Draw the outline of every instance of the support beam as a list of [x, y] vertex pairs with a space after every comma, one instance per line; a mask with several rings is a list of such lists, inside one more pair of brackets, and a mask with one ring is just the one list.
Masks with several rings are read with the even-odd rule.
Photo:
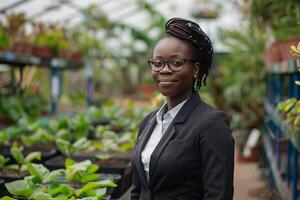
[[6, 11], [10, 9], [14, 8], [25, 3], [27, 3], [32, 0], [20, 0], [18, 1], [17, 1], [14, 3], [1, 9], [0, 8], [0, 13], [5, 14]]

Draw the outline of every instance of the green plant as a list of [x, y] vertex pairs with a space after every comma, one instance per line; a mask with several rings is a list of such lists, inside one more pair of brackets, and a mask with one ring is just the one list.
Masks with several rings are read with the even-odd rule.
[[66, 162], [66, 170], [65, 175], [66, 173], [66, 179], [69, 181], [83, 183], [99, 180], [101, 175], [97, 173], [99, 166], [94, 164], [89, 160], [87, 160], [77, 163], [69, 159]]
[[9, 35], [6, 35], [3, 25], [0, 23], [0, 48], [6, 49], [10, 46], [11, 40], [8, 36]]
[[[281, 112], [283, 119], [290, 123], [293, 128], [295, 129], [299, 129], [300, 127], [300, 100], [298, 100], [295, 98], [290, 98], [282, 102], [279, 102], [276, 107], [279, 112]], [[295, 56], [296, 57], [300, 58], [300, 41], [299, 43], [296, 48], [293, 44], [290, 48], [291, 50], [291, 54]], [[298, 80], [299, 81], [295, 81], [295, 84], [299, 86], [300, 85], [300, 81]]]
[[28, 154], [28, 155], [24, 157], [24, 156], [22, 153], [21, 148], [20, 148], [13, 146], [12, 146], [10, 150], [12, 156], [16, 162], [16, 164], [7, 164], [7, 163], [9, 160], [9, 158], [5, 158], [4, 156], [0, 155], [0, 169], [5, 169], [17, 171], [22, 172], [27, 171], [27, 164], [36, 159], [39, 160], [41, 159], [41, 153], [39, 152], [32, 152]]
[[[15, 196], [24, 198], [28, 199], [39, 200], [44, 199], [67, 200], [86, 199], [90, 199], [101, 200], [107, 192], [107, 187], [116, 187], [116, 184], [112, 181], [108, 179], [104, 180], [99, 180], [101, 175], [95, 173], [99, 166], [94, 165], [89, 161], [84, 161], [80, 163], [74, 163], [74, 161], [68, 160], [66, 163], [66, 169], [61, 169], [50, 172], [47, 168], [40, 164], [34, 164], [28, 163], [27, 167], [28, 167], [30, 175], [21, 180], [14, 181], [9, 183], [6, 183], [5, 186], [10, 193]], [[81, 183], [86, 183], [85, 185], [81, 185], [79, 189], [73, 187], [72, 182], [75, 181]], [[66, 181], [62, 184], [59, 180], [61, 176], [66, 177]], [[11, 199], [10, 197], [6, 196], [5, 199]]]
[[35, 118], [37, 117], [47, 110], [48, 102], [45, 97], [39, 94], [36, 94], [28, 89], [25, 89], [23, 95], [19, 95], [3, 96], [0, 97], [0, 116], [8, 118], [15, 121], [23, 117]]
[[4, 28], [6, 35], [10, 37], [14, 40], [20, 40], [23, 35], [24, 37], [25, 32], [24, 27], [26, 21], [26, 17], [25, 13], [21, 12], [19, 13], [11, 13], [7, 15], [6, 16], [6, 24], [4, 27]]
[[57, 139], [56, 140], [56, 144], [59, 150], [65, 155], [70, 158], [71, 158], [74, 153], [77, 152], [85, 151], [89, 149], [90, 145], [90, 141], [89, 141], [85, 138], [81, 138], [76, 141], [73, 143], [69, 141], [64, 140], [64, 139], [59, 138]]
[[299, 35], [299, 31], [300, 26], [299, 22], [300, 16], [300, 5], [299, 1], [295, 0], [279, 1], [281, 0], [251, 0], [250, 14], [253, 20], [266, 30], [267, 28], [271, 28], [273, 34], [277, 40], [285, 40]]
[[51, 48], [53, 55], [57, 56], [63, 51], [68, 49], [69, 48], [68, 41], [64, 33], [64, 32], [63, 28], [59, 27], [58, 26], [53, 24], [46, 28], [45, 29], [45, 30], [38, 35], [35, 42], [37, 46], [46, 46], [50, 48]]
[[224, 96], [222, 97], [215, 96], [214, 99], [224, 98], [225, 106], [224, 110], [227, 110], [230, 115], [239, 114], [241, 119], [242, 127], [249, 130], [260, 127], [263, 117], [263, 106], [262, 106], [264, 90], [264, 78], [262, 57], [266, 41], [267, 35], [258, 28], [255, 24], [250, 23], [242, 30], [226, 30], [221, 31], [221, 40], [229, 49], [230, 53], [227, 57], [223, 58], [219, 70], [220, 75], [216, 77], [216, 81], [221, 82], [220, 86], [224, 92]]
[[55, 136], [48, 131], [47, 129], [43, 128], [38, 128], [34, 133], [27, 135], [23, 134], [21, 135], [21, 139], [22, 143], [28, 146], [31, 146], [38, 143], [42, 143], [53, 142], [55, 140]]
[[279, 102], [277, 105], [277, 109], [282, 113], [283, 120], [284, 119], [289, 123], [290, 123], [293, 128], [300, 128], [300, 100], [298, 100], [295, 98], [290, 98], [283, 102]]

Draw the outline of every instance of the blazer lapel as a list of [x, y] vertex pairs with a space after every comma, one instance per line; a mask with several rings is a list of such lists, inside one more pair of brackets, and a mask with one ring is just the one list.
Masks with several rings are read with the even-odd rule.
[[158, 161], [160, 156], [167, 145], [176, 132], [175, 128], [173, 123], [171, 123], [167, 129], [159, 142], [153, 152], [150, 158], [149, 174], [150, 184], [151, 185], [153, 177], [153, 176], [157, 162]]
[[144, 169], [144, 166], [142, 162], [141, 155], [141, 154], [143, 150], [157, 123], [156, 120], [156, 115], [154, 115], [149, 121], [141, 134], [140, 142], [137, 144], [136, 151], [136, 158], [135, 162], [137, 163], [137, 169], [138, 173], [141, 178], [143, 183], [144, 183], [145, 187], [147, 187], [149, 186]]
[[169, 142], [175, 135], [178, 130], [175, 128], [177, 124], [184, 123], [186, 119], [190, 113], [194, 108], [194, 107], [200, 103], [201, 105], [201, 100], [198, 94], [199, 93], [194, 93], [186, 103], [185, 103], [167, 129], [156, 147], [153, 152], [150, 158], [149, 174], [150, 180], [150, 186], [152, 183], [154, 174], [157, 163], [162, 153]]

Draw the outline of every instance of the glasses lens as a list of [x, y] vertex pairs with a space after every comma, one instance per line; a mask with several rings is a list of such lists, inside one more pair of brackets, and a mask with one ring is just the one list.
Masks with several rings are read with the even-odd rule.
[[164, 62], [159, 60], [150, 60], [149, 62], [150, 66], [153, 71], [160, 71], [164, 64]]
[[177, 71], [181, 70], [183, 68], [184, 64], [184, 60], [176, 58], [177, 59], [172, 59], [169, 61], [170, 67], [172, 70]]

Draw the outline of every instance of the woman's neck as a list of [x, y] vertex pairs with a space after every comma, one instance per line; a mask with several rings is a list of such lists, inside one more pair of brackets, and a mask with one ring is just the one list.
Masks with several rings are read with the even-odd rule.
[[175, 107], [183, 101], [187, 99], [192, 96], [193, 93], [191, 92], [187, 93], [186, 95], [174, 96], [172, 97], [168, 96], [167, 99], [167, 105], [168, 111]]

